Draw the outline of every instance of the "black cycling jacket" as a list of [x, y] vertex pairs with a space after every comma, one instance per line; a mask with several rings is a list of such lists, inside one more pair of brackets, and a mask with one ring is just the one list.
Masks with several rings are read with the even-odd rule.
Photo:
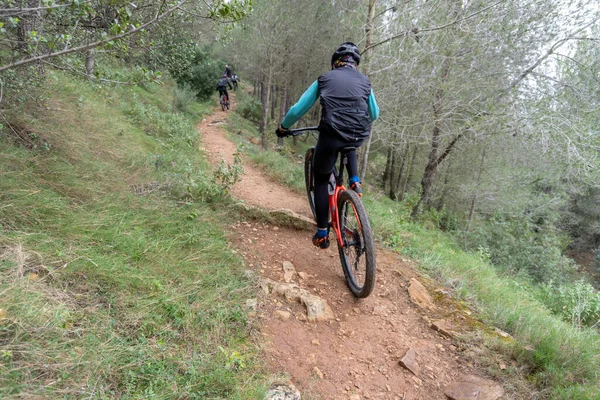
[[318, 80], [318, 88], [322, 112], [319, 128], [321, 133], [335, 132], [347, 141], [359, 141], [369, 136], [371, 127], [371, 119], [369, 115], [367, 102], [371, 92], [371, 83], [367, 77], [351, 67], [342, 67], [330, 71], [320, 76]]

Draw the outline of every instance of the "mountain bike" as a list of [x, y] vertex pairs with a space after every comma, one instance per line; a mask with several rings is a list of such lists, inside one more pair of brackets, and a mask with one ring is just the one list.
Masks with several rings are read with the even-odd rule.
[[[372, 231], [366, 210], [358, 194], [344, 186], [344, 170], [347, 163], [347, 153], [356, 151], [356, 147], [346, 147], [340, 150], [339, 161], [339, 168], [334, 167], [329, 183], [329, 198], [330, 220], [329, 224], [334, 233], [337, 243], [339, 256], [347, 285], [356, 298], [364, 298], [370, 295], [374, 288], [376, 268], [375, 249]], [[313, 161], [315, 146], [306, 151], [304, 166], [306, 190], [309, 203], [313, 216], [316, 220], [314, 197], [314, 184]], [[305, 128], [290, 129], [290, 135], [296, 136], [308, 131], [316, 131], [319, 127], [307, 127]]]
[[224, 94], [223, 93], [220, 97], [220, 101], [219, 102], [221, 106], [223, 111], [231, 109], [230, 108], [230, 103], [226, 95]]

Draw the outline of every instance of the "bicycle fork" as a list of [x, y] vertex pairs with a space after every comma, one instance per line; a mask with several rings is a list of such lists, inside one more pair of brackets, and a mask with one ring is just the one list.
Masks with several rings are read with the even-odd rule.
[[339, 221], [339, 211], [337, 207], [336, 201], [338, 197], [340, 192], [347, 189], [342, 185], [336, 184], [335, 188], [333, 189], [333, 193], [329, 193], [329, 204], [331, 216], [331, 222], [332, 228], [336, 236], [336, 239], [340, 247], [344, 247], [344, 243], [342, 237]]

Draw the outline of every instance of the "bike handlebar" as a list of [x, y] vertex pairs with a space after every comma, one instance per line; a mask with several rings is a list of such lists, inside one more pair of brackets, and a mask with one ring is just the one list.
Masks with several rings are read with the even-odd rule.
[[318, 126], [312, 126], [310, 127], [304, 127], [293, 129], [289, 129], [288, 131], [290, 132], [290, 136], [297, 136], [302, 134], [303, 132], [308, 131], [318, 131]]

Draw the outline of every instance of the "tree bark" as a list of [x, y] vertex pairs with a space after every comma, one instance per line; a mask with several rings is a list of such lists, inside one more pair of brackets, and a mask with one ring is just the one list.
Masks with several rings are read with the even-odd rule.
[[405, 179], [403, 180], [402, 185], [400, 191], [400, 201], [404, 200], [409, 185], [412, 180], [413, 173], [415, 169], [416, 156], [417, 150], [417, 146], [411, 153], [408, 147], [407, 150], [407, 155], [409, 159], [408, 166]]
[[449, 162], [447, 167], [444, 172], [444, 178], [443, 183], [441, 186], [441, 193], [438, 199], [436, 209], [439, 212], [444, 208], [445, 204], [445, 200], [448, 190], [448, 185], [450, 173], [451, 166], [451, 162]]
[[271, 120], [275, 121], [275, 114], [277, 99], [277, 85], [272, 85], [271, 90]]
[[85, 65], [86, 73], [89, 77], [92, 77], [94, 73], [95, 55], [95, 50], [93, 49], [88, 49], [86, 53]]
[[265, 79], [261, 86], [261, 99], [263, 107], [261, 122], [259, 126], [259, 131], [261, 135], [261, 142], [263, 149], [267, 149], [267, 142], [266, 129], [268, 121], [270, 100], [270, 90], [272, 75], [272, 71], [269, 69], [268, 73], [266, 74]]
[[421, 182], [421, 195], [418, 201], [413, 208], [410, 216], [415, 217], [419, 213], [422, 204], [424, 211], [430, 207], [433, 182], [440, 162], [438, 153], [441, 145], [443, 104], [444, 100], [444, 84], [449, 75], [450, 67], [450, 57], [447, 55], [444, 60], [439, 85], [435, 93], [433, 105], [433, 118], [434, 122], [430, 150], [428, 155], [427, 162]]
[[396, 188], [394, 184], [395, 178], [394, 180], [395, 175], [397, 156], [397, 152], [392, 145], [391, 161], [390, 172], [390, 186], [389, 195], [390, 199], [395, 201], [396, 199]]
[[387, 190], [387, 184], [389, 180], [390, 170], [391, 166], [392, 150], [392, 145], [388, 148], [386, 164], [382, 178], [382, 184], [384, 192]]
[[[282, 122], [285, 117], [287, 110], [287, 87], [285, 84], [279, 86], [279, 92], [278, 90], [280, 107], [279, 110], [279, 118], [278, 125]], [[276, 143], [280, 146], [283, 146], [284, 142], [283, 138], [278, 138]]]

